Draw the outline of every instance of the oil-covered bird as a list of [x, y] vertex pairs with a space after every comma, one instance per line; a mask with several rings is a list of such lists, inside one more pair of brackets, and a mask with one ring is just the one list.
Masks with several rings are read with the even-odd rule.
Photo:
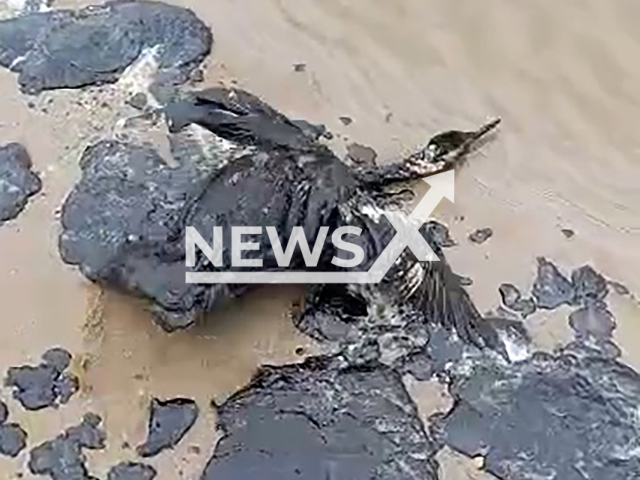
[[[367, 270], [397, 232], [381, 212], [399, 206], [389, 188], [455, 167], [456, 161], [428, 157], [424, 149], [404, 160], [377, 166], [347, 166], [302, 122], [293, 121], [248, 92], [239, 89], [215, 88], [177, 96], [164, 104], [162, 110], [171, 133], [172, 167], [151, 147], [110, 140], [102, 141], [86, 149], [81, 160], [82, 176], [63, 206], [60, 251], [65, 262], [78, 266], [88, 278], [124, 289], [151, 300], [157, 322], [168, 331], [191, 326], [202, 314], [221, 307], [223, 299], [245, 295], [252, 286], [224, 284], [193, 284], [185, 282], [185, 230], [188, 225], [208, 236], [214, 226], [224, 227], [222, 266], [215, 266], [203, 255], [199, 255], [195, 271], [264, 270], [344, 271], [331, 260], [346, 253], [328, 240], [340, 226], [357, 226], [362, 232], [356, 240], [366, 254], [358, 269]], [[477, 346], [493, 346], [497, 337], [473, 305], [458, 276], [452, 272], [428, 224], [420, 231], [440, 257], [440, 262], [421, 262], [406, 248], [380, 285], [339, 285], [310, 287], [306, 312], [296, 320], [298, 327], [308, 332], [321, 330], [321, 319], [331, 314], [343, 321], [353, 317], [366, 324], [367, 318], [382, 328], [385, 322], [411, 323], [415, 329], [440, 324]], [[280, 266], [270, 238], [264, 234], [258, 240], [261, 266], [247, 268], [231, 267], [230, 229], [234, 226], [275, 227], [283, 248], [289, 244], [294, 227], [301, 227], [311, 245], [327, 227], [326, 239], [315, 266], [308, 266], [298, 247], [287, 266]]]

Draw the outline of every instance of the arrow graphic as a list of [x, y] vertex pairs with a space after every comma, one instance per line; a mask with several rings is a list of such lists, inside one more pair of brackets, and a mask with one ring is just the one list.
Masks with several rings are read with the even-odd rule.
[[444, 197], [454, 203], [455, 177], [454, 169], [437, 175], [421, 179], [431, 186], [429, 190], [416, 207], [411, 214], [411, 216], [424, 222], [428, 220], [435, 209], [442, 199]]
[[455, 174], [453, 169], [439, 174], [422, 178], [431, 187], [409, 216], [400, 211], [383, 213], [397, 231], [394, 237], [369, 270], [365, 272], [315, 272], [293, 271], [209, 272], [186, 272], [186, 283], [209, 284], [345, 284], [352, 283], [369, 284], [378, 283], [382, 280], [404, 250], [408, 246], [419, 261], [439, 261], [438, 257], [418, 230], [425, 223], [443, 198], [454, 201]]

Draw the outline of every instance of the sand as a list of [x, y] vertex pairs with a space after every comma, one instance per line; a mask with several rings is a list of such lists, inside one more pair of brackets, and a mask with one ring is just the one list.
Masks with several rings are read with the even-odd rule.
[[[175, 0], [191, 8], [213, 28], [216, 44], [207, 62], [204, 86], [232, 82], [257, 94], [286, 114], [325, 124], [337, 137], [330, 143], [342, 155], [351, 141], [374, 147], [380, 160], [398, 159], [444, 128], [474, 128], [495, 115], [504, 119], [499, 137], [470, 160], [468, 166], [457, 174], [455, 204], [444, 201], [435, 215], [448, 223], [460, 245], [447, 253], [457, 272], [475, 280], [469, 291], [483, 311], [499, 305], [498, 285], [507, 280], [528, 291], [535, 272], [535, 256], [545, 255], [567, 270], [586, 263], [640, 295], [640, 187], [640, 145], [634, 137], [640, 115], [640, 30], [640, 5], [631, 0], [542, 2], [448, 0]], [[0, 368], [36, 361], [45, 349], [59, 344], [75, 354], [74, 369], [81, 377], [82, 392], [60, 410], [26, 413], [11, 400], [12, 418], [22, 423], [30, 435], [30, 447], [50, 438], [91, 410], [104, 416], [110, 448], [89, 455], [92, 472], [101, 477], [117, 459], [134, 457], [133, 448], [144, 439], [149, 396], [187, 395], [197, 400], [204, 414], [175, 452], [165, 452], [150, 462], [160, 471], [158, 479], [196, 478], [213, 449], [215, 415], [208, 405], [243, 385], [260, 362], [281, 363], [296, 360], [296, 347], [315, 348], [291, 326], [287, 312], [302, 292], [299, 288], [267, 288], [192, 331], [168, 336], [154, 327], [138, 301], [88, 285], [78, 272], [64, 266], [58, 257], [56, 212], [78, 175], [77, 158], [84, 144], [112, 129], [116, 114], [108, 106], [99, 111], [90, 91], [49, 93], [36, 100], [19, 95], [14, 75], [0, 70], [0, 145], [14, 140], [27, 145], [45, 187], [18, 219], [0, 228], [0, 299], [3, 327], [0, 337]], [[611, 295], [610, 304], [619, 324], [615, 334], [627, 362], [639, 369], [640, 308], [635, 297]], [[550, 349], [569, 337], [565, 310], [552, 314], [538, 313], [526, 321], [539, 347]], [[486, 478], [471, 461], [444, 451], [443, 479]], [[437, 386], [411, 387], [423, 414], [448, 407]], [[29, 480], [26, 451], [16, 460], [0, 459], [0, 477], [11, 479], [20, 471]], [[491, 227], [495, 235], [483, 245], [470, 244], [466, 236], [479, 227]], [[560, 230], [568, 228], [576, 232], [569, 240]], [[299, 62], [307, 65], [303, 72], [293, 69]], [[202, 448], [198, 455], [188, 448], [197, 444]], [[344, 126], [340, 115], [354, 119]], [[58, 7], [80, 3], [60, 1]]]

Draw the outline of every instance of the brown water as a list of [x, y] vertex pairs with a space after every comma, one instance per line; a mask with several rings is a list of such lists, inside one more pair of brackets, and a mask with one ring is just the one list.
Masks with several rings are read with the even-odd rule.
[[[635, 135], [640, 117], [640, 29], [640, 5], [634, 0], [542, 2], [447, 0], [189, 0], [178, 2], [194, 9], [213, 28], [216, 42], [206, 70], [206, 84], [237, 82], [288, 115], [326, 124], [337, 135], [332, 144], [340, 154], [351, 140], [373, 146], [381, 159], [395, 159], [421, 145], [432, 133], [448, 128], [473, 128], [493, 116], [503, 117], [501, 133], [456, 176], [456, 204], [443, 204], [436, 213], [448, 223], [461, 245], [448, 254], [457, 271], [474, 279], [471, 293], [482, 310], [498, 306], [497, 286], [507, 280], [527, 290], [532, 284], [536, 255], [546, 255], [567, 269], [589, 262], [605, 275], [640, 293], [640, 144]], [[108, 451], [89, 454], [93, 473], [101, 476], [116, 459], [133, 457], [133, 450], [121, 447], [125, 441], [134, 446], [143, 440], [149, 396], [189, 395], [197, 400], [204, 415], [173, 454], [165, 452], [151, 462], [160, 469], [159, 479], [196, 478], [213, 447], [215, 418], [208, 405], [212, 398], [221, 399], [245, 382], [258, 364], [294, 361], [297, 346], [313, 347], [291, 327], [286, 311], [301, 292], [296, 288], [268, 288], [193, 331], [169, 336], [157, 330], [137, 302], [90, 286], [77, 272], [62, 265], [57, 253], [56, 211], [78, 175], [76, 159], [84, 144], [112, 129], [117, 105], [100, 107], [92, 91], [45, 94], [32, 109], [18, 92], [14, 75], [0, 70], [0, 144], [15, 140], [26, 144], [39, 171], [44, 173], [44, 190], [17, 220], [0, 228], [0, 300], [3, 330], [0, 336], [0, 368], [35, 361], [49, 346], [62, 345], [77, 356], [73, 367], [82, 379], [83, 392], [58, 411], [25, 413], [11, 402], [12, 415], [29, 431], [31, 446], [55, 435], [90, 410], [103, 415], [110, 438]], [[611, 294], [611, 304], [618, 321], [617, 336], [628, 362], [640, 369], [640, 310], [635, 299]], [[539, 346], [550, 349], [568, 337], [564, 311], [549, 315], [538, 314], [528, 321]], [[445, 480], [481, 478], [473, 462], [446, 451], [442, 455]], [[448, 404], [434, 385], [411, 385], [424, 416]], [[29, 480], [26, 451], [16, 460], [0, 459], [0, 474], [9, 479], [21, 470]], [[470, 231], [488, 225], [496, 233], [485, 245], [473, 246], [464, 239]], [[560, 229], [571, 228], [577, 235], [567, 240]], [[306, 63], [306, 72], [293, 72], [294, 63]], [[355, 120], [347, 127], [339, 121], [343, 114]], [[201, 445], [201, 454], [190, 453], [189, 445]]]

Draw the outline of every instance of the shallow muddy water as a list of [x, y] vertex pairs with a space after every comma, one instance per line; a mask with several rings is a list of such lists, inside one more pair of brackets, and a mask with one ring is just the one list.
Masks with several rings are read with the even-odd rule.
[[[533, 281], [536, 256], [545, 255], [567, 271], [588, 262], [608, 278], [621, 282], [640, 296], [640, 144], [636, 137], [640, 114], [640, 30], [640, 5], [632, 0], [543, 2], [539, 0], [521, 4], [500, 0], [487, 2], [432, 0], [187, 0], [174, 2], [191, 8], [214, 30], [214, 50], [206, 62], [205, 85], [234, 83], [256, 94], [287, 115], [326, 125], [336, 135], [331, 144], [342, 155], [350, 141], [375, 147], [380, 160], [393, 160], [415, 149], [440, 129], [470, 129], [497, 115], [503, 119], [500, 133], [457, 174], [455, 204], [444, 201], [436, 215], [448, 224], [459, 245], [446, 253], [457, 272], [474, 279], [469, 291], [483, 311], [499, 305], [498, 285], [509, 281], [528, 291]], [[116, 460], [134, 457], [134, 447], [143, 441], [149, 397], [183, 395], [198, 400], [202, 418], [174, 452], [165, 452], [150, 462], [159, 469], [158, 479], [197, 478], [213, 448], [215, 415], [208, 405], [244, 385], [258, 364], [296, 361], [298, 346], [310, 352], [317, 348], [292, 326], [287, 312], [303, 293], [300, 288], [267, 288], [247, 298], [190, 332], [167, 335], [153, 325], [139, 302], [88, 284], [78, 272], [63, 265], [57, 254], [57, 210], [78, 175], [77, 158], [85, 143], [111, 131], [117, 114], [91, 100], [91, 90], [48, 93], [36, 100], [19, 94], [14, 74], [1, 70], [0, 79], [0, 145], [14, 140], [27, 146], [45, 187], [16, 220], [0, 227], [0, 303], [1, 309], [0, 367], [35, 362], [49, 346], [63, 346], [75, 355], [73, 369], [81, 378], [81, 393], [58, 411], [26, 412], [10, 401], [11, 416], [28, 430], [30, 447], [77, 423], [88, 409], [103, 416], [109, 437], [108, 450], [89, 453], [91, 472], [102, 477]], [[640, 369], [640, 308], [635, 297], [610, 294], [610, 305], [618, 323], [615, 335], [626, 362]], [[537, 313], [526, 321], [540, 347], [550, 349], [569, 338], [565, 310]], [[483, 478], [471, 461], [447, 452], [441, 455], [445, 479]], [[411, 389], [423, 415], [448, 406], [439, 389], [422, 385]], [[1, 478], [29, 478], [26, 449], [16, 460], [0, 458]], [[467, 241], [469, 232], [491, 226], [495, 235], [481, 246]], [[571, 229], [576, 234], [568, 239], [560, 230]], [[340, 117], [349, 116], [354, 122], [345, 126]], [[188, 447], [200, 445], [199, 455]], [[79, 4], [60, 1], [58, 6]]]

